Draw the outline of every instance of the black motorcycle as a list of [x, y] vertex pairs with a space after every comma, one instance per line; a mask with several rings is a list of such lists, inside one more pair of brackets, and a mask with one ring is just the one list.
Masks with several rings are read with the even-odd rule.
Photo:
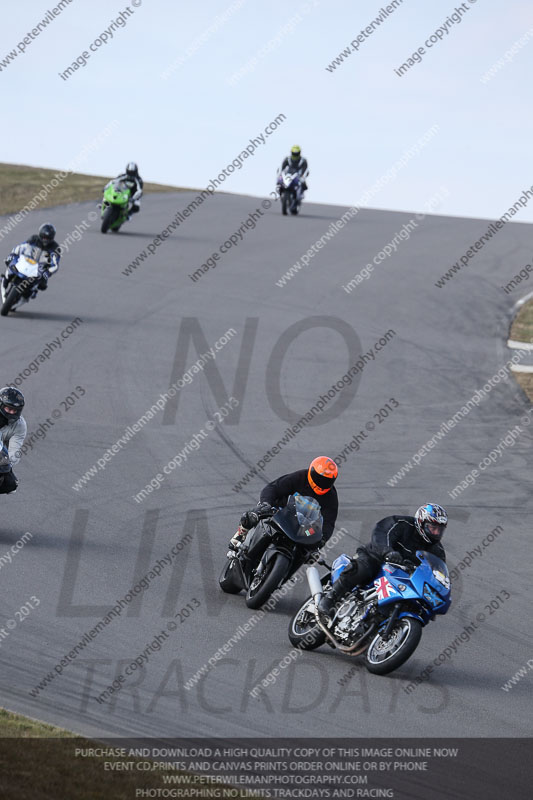
[[249, 608], [256, 609], [261, 607], [276, 589], [289, 579], [319, 545], [322, 539], [322, 527], [323, 521], [319, 504], [316, 499], [296, 494], [289, 496], [286, 507], [270, 513], [261, 519], [256, 527], [250, 530], [245, 540], [238, 550], [231, 549], [227, 554], [227, 561], [218, 580], [223, 592], [238, 594], [241, 590], [246, 590], [246, 603]]

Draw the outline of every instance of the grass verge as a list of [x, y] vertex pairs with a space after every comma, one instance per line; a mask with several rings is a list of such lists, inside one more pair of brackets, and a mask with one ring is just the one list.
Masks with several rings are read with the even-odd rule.
[[[143, 794], [136, 790], [156, 790], [144, 796], [209, 798], [226, 796], [244, 798], [252, 796], [244, 789], [237, 789], [220, 783], [194, 782], [189, 788], [186, 782], [191, 773], [173, 769], [146, 769], [147, 761], [155, 765], [163, 762], [150, 759], [115, 755], [92, 756], [76, 753], [76, 749], [114, 748], [135, 747], [134, 740], [127, 745], [119, 739], [116, 745], [105, 744], [80, 737], [68, 731], [0, 708], [0, 799], [5, 800], [105, 800], [130, 800]], [[182, 784], [168, 785], [163, 777], [180, 774], [185, 779]]]
[[[522, 342], [533, 343], [533, 299], [521, 307], [512, 324], [509, 338]], [[530, 400], [533, 404], [533, 373], [514, 373], [515, 378]]]
[[[19, 212], [25, 206], [42, 190], [43, 186], [50, 183], [52, 179], [57, 177], [60, 170], [56, 170], [20, 165], [0, 163], [0, 215], [4, 215]], [[102, 197], [104, 185], [114, 176], [95, 176], [78, 173], [70, 173], [62, 181], [59, 177], [59, 185], [51, 189], [44, 200], [39, 203], [38, 208], [45, 208], [79, 202], [99, 201]], [[157, 192], [168, 192], [185, 191], [181, 188], [153, 183], [144, 183], [144, 193]]]

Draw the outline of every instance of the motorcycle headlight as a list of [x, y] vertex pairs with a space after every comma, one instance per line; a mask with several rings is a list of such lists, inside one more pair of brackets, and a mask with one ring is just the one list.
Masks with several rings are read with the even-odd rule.
[[441, 571], [437, 569], [432, 569], [433, 575], [436, 580], [447, 589], [451, 588], [450, 587], [450, 581], [448, 577]]

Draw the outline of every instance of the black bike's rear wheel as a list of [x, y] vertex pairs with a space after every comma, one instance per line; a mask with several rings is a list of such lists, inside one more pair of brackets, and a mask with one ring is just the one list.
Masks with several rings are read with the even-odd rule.
[[422, 625], [419, 620], [409, 617], [402, 617], [396, 622], [390, 635], [386, 640], [382, 638], [382, 632], [377, 634], [372, 640], [365, 654], [366, 667], [372, 674], [385, 675], [396, 669], [406, 662], [418, 645], [421, 637]]
[[224, 566], [219, 578], [219, 584], [224, 592], [232, 594], [237, 594], [244, 588], [241, 583], [240, 574], [236, 563], [236, 559], [228, 559]]
[[102, 218], [101, 228], [101, 232], [105, 234], [113, 223], [116, 222], [120, 215], [121, 211], [119, 207], [115, 205], [110, 205], [105, 211]]
[[314, 614], [311, 610], [307, 610], [311, 600], [310, 596], [302, 605], [290, 621], [288, 633], [291, 644], [296, 647], [303, 650], [313, 650], [324, 644], [326, 640], [326, 636], [317, 624]]
[[0, 315], [7, 316], [10, 311], [15, 304], [20, 298], [20, 294], [16, 286], [12, 286], [9, 290], [7, 294], [4, 302], [0, 311]]
[[246, 596], [246, 605], [252, 609], [257, 609], [268, 599], [288, 573], [290, 565], [289, 559], [283, 553], [276, 553], [267, 563], [259, 577], [254, 577], [250, 583]]

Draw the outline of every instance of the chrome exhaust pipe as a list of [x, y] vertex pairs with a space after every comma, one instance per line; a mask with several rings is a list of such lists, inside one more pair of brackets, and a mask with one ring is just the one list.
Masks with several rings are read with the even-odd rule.
[[307, 568], [306, 575], [307, 573], [307, 578], [315, 606], [317, 606], [323, 594], [323, 588], [317, 568], [313, 566]]

